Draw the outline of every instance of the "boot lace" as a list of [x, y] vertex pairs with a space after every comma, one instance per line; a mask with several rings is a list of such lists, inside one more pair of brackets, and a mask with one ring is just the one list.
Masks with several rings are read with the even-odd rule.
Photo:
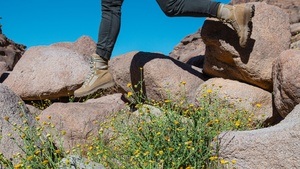
[[96, 73], [97, 70], [96, 65], [96, 59], [93, 58], [93, 56], [90, 60], [89, 65], [90, 63], [90, 70], [87, 76], [83, 85], [86, 86], [92, 79]]

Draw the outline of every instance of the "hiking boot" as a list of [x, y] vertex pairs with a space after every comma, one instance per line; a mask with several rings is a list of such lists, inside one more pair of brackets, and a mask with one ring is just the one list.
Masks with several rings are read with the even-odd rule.
[[103, 89], [111, 87], [115, 85], [111, 74], [109, 73], [108, 68], [108, 62], [102, 59], [99, 55], [95, 54], [93, 54], [91, 58], [90, 67], [90, 71], [84, 83], [81, 88], [77, 89], [78, 90], [74, 91], [74, 96], [77, 97], [81, 97], [86, 96], [95, 92], [100, 89]]
[[249, 24], [250, 23], [255, 11], [255, 6], [250, 4], [245, 4], [237, 5], [231, 6], [233, 5], [228, 5], [220, 4], [218, 11], [217, 18], [223, 21], [223, 22], [230, 23], [233, 27], [237, 33], [239, 37], [239, 43], [241, 47], [245, 47], [248, 39], [250, 35], [250, 31]]

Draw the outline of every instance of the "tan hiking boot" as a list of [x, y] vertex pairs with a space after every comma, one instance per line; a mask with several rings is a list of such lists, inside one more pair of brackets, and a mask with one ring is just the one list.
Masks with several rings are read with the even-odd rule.
[[103, 60], [99, 55], [95, 54], [93, 54], [91, 58], [90, 67], [90, 72], [87, 77], [84, 83], [81, 88], [80, 88], [75, 91], [74, 92], [74, 96], [77, 97], [81, 97], [86, 96], [95, 92], [100, 89], [103, 89], [111, 87], [115, 85], [112, 76], [108, 71], [108, 65], [107, 61]]
[[223, 21], [231, 24], [237, 33], [239, 37], [239, 43], [241, 47], [245, 47], [248, 39], [250, 35], [250, 31], [249, 24], [250, 23], [255, 11], [255, 6], [250, 4], [246, 4], [236, 5], [233, 6], [229, 5], [220, 4], [218, 12], [217, 17], [218, 18]]

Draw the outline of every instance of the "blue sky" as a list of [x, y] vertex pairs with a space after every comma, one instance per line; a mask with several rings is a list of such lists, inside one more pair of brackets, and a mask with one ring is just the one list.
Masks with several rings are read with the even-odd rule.
[[[98, 30], [101, 16], [100, 5], [100, 0], [88, 0], [84, 1], [80, 0], [73, 1], [69, 0], [0, 0], [1, 9], [0, 14], [3, 33], [9, 38], [18, 43], [24, 44], [29, 48], [33, 46], [48, 45], [59, 42], [73, 42], [83, 35], [90, 36], [96, 43], [98, 35]], [[160, 52], [168, 55], [173, 49], [184, 37], [197, 31], [202, 25], [205, 18], [179, 17], [170, 18], [164, 15], [155, 0], [124, 0], [122, 11], [122, 21], [121, 30], [113, 53], [113, 57], [135, 50], [150, 52]], [[230, 0], [222, 0], [218, 2], [228, 3]]]

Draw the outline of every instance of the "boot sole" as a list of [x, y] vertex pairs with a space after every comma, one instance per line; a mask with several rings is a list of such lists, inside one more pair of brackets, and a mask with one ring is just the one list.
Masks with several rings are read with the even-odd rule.
[[94, 90], [88, 91], [90, 92], [75, 94], [74, 92], [74, 96], [75, 98], [88, 96], [88, 95], [92, 94], [101, 89], [106, 89], [114, 86], [115, 84], [115, 82], [111, 81], [113, 82], [106, 83], [100, 86], [97, 86], [99, 87], [92, 89]]
[[255, 5], [251, 5], [247, 4], [246, 7], [246, 11], [244, 15], [245, 20], [243, 21], [246, 21], [242, 24], [245, 26], [245, 29], [243, 33], [245, 35], [242, 37], [246, 37], [246, 39], [241, 39], [240, 41], [240, 45], [241, 47], [245, 47], [247, 42], [247, 39], [251, 38], [250, 37], [250, 25], [251, 21], [254, 16], [255, 10]]

